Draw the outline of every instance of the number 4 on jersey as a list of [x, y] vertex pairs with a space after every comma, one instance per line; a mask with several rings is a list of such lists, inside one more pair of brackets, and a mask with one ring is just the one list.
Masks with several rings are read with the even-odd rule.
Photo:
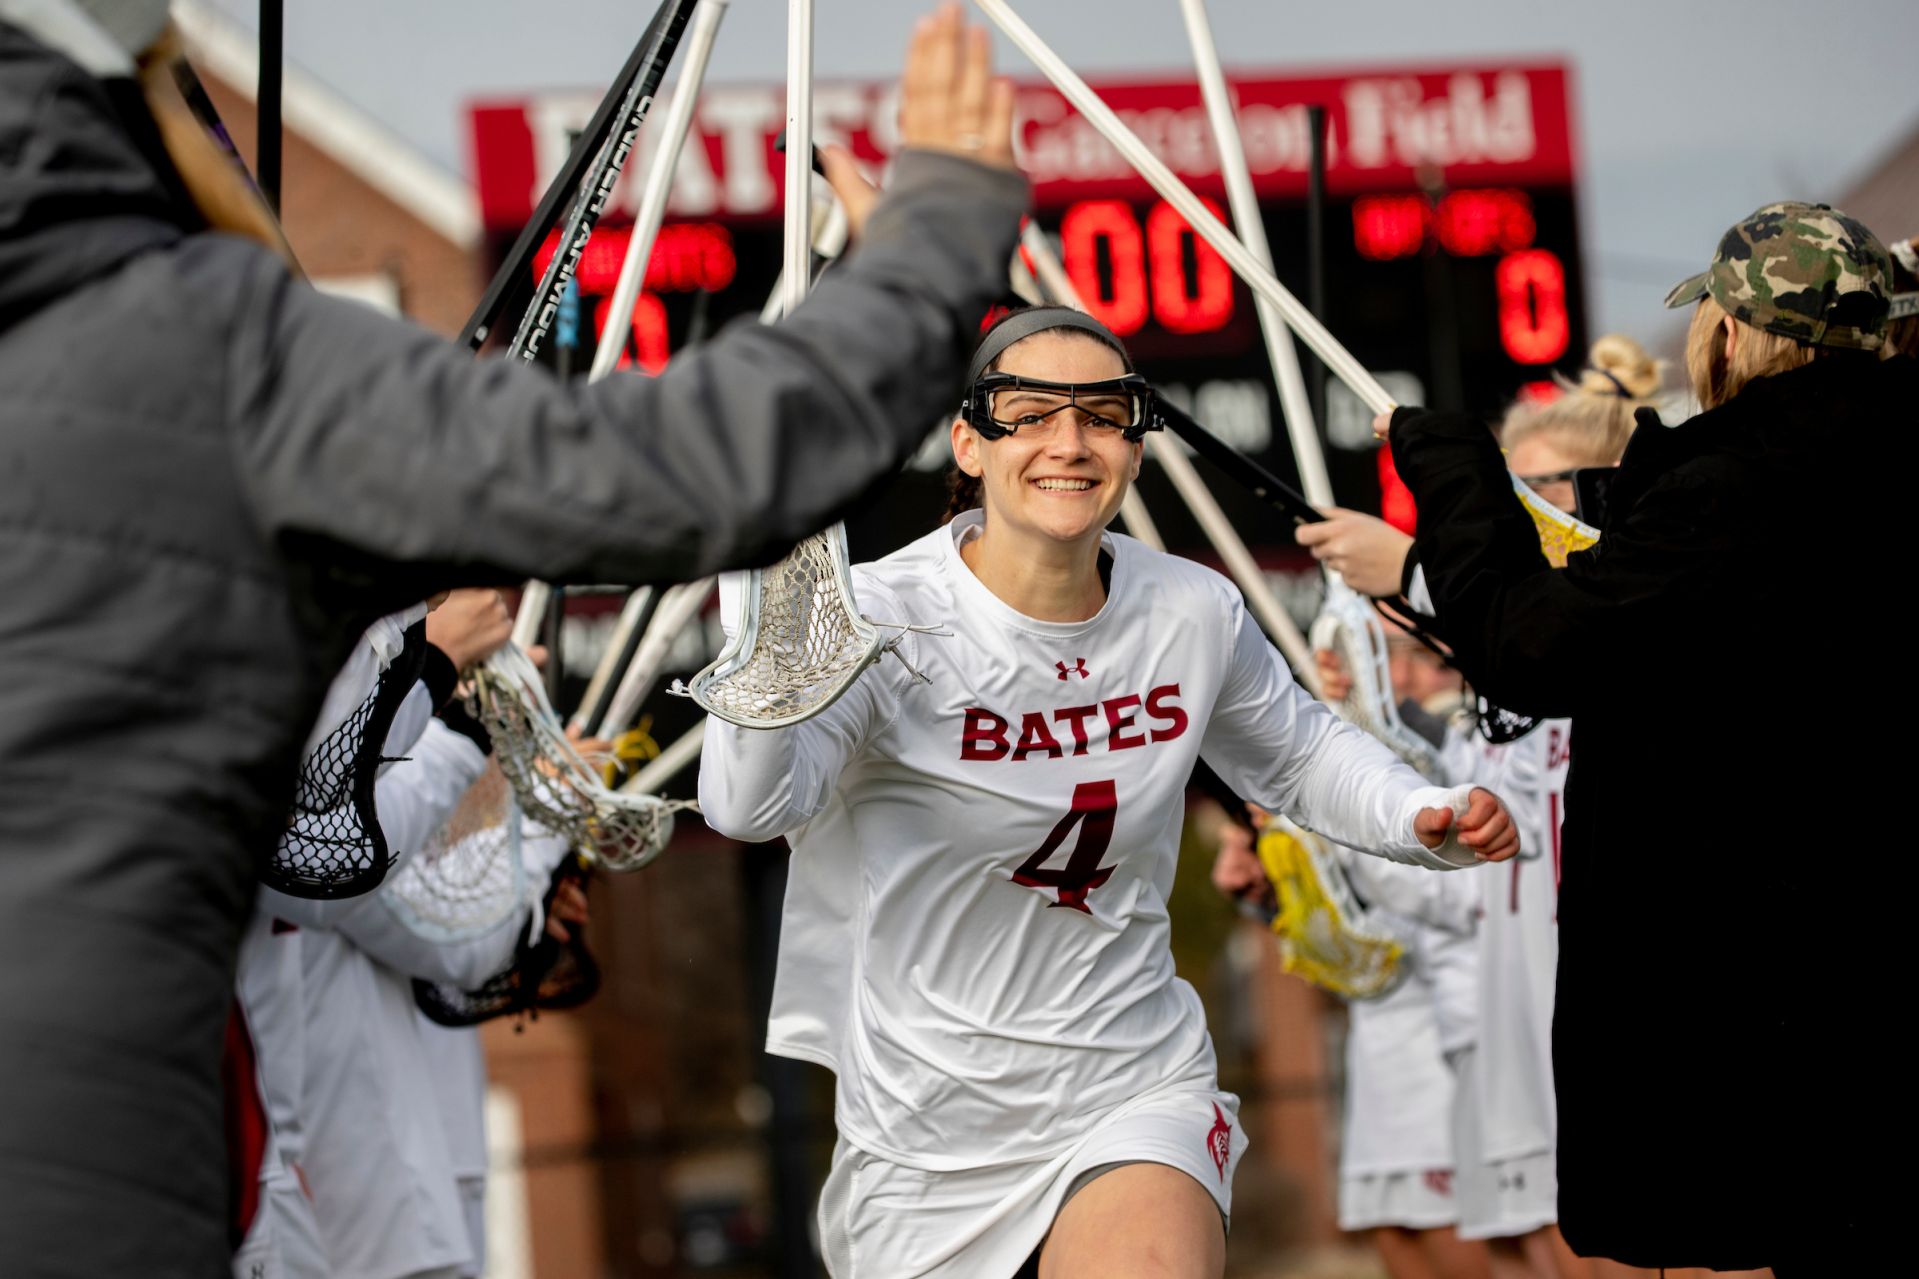
[[[1107, 882], [1116, 869], [1099, 865], [1112, 839], [1117, 803], [1115, 782], [1111, 780], [1079, 783], [1075, 788], [1070, 811], [1057, 823], [1039, 848], [1012, 874], [1012, 881], [1023, 886], [1056, 889], [1059, 897], [1048, 906], [1067, 907], [1091, 914], [1086, 899], [1089, 893]], [[1081, 827], [1073, 852], [1062, 869], [1048, 869], [1043, 865], [1077, 826]]]

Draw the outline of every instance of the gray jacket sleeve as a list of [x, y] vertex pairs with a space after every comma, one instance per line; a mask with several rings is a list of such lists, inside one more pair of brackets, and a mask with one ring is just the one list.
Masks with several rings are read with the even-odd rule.
[[[778, 325], [734, 324], [712, 342], [679, 355], [661, 376], [614, 375], [593, 386], [559, 384], [539, 371], [471, 357], [440, 337], [290, 281], [264, 255], [252, 254], [229, 348], [228, 403], [241, 482], [263, 531], [285, 547], [318, 541], [323, 558], [380, 566], [405, 562], [445, 584], [530, 577], [634, 583], [676, 580], [769, 561], [838, 517], [897, 469], [941, 414], [954, 408], [979, 321], [1001, 290], [1027, 192], [1023, 177], [952, 156], [906, 152], [855, 256], [825, 278], [796, 314]], [[230, 272], [241, 244], [227, 240], [203, 267]]]

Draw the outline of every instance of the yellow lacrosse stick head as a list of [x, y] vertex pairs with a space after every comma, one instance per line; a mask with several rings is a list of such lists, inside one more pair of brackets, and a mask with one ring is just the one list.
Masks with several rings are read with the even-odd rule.
[[1547, 502], [1516, 476], [1512, 479], [1514, 488], [1534, 523], [1539, 535], [1542, 551], [1553, 568], [1563, 568], [1570, 553], [1596, 545], [1600, 536], [1599, 531]]
[[1347, 999], [1377, 998], [1391, 991], [1403, 978], [1404, 949], [1396, 939], [1360, 929], [1339, 903], [1345, 893], [1329, 885], [1321, 867], [1322, 857], [1330, 857], [1329, 851], [1318, 854], [1303, 841], [1319, 838], [1309, 833], [1288, 831], [1275, 825], [1263, 832], [1256, 845], [1260, 862], [1276, 892], [1279, 908], [1270, 925], [1278, 940], [1283, 970]]

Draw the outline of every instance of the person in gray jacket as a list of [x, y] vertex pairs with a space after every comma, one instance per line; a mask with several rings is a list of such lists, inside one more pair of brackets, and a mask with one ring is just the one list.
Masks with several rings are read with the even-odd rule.
[[852, 507], [897, 469], [940, 412], [1006, 271], [1027, 189], [1010, 156], [1010, 88], [990, 84], [985, 42], [967, 35], [955, 7], [920, 25], [902, 87], [902, 152], [855, 253], [782, 325], [733, 327], [656, 378], [616, 376], [587, 388], [467, 354], [432, 334], [302, 286], [262, 244], [206, 229], [132, 97], [0, 15], [0, 1267], [8, 1277], [132, 1275], [200, 1279], [223, 1272], [229, 1248], [218, 1063], [238, 944], [255, 888], [255, 868], [285, 824], [299, 752], [329, 681], [368, 622], [452, 586], [525, 579], [663, 583], [768, 561]]

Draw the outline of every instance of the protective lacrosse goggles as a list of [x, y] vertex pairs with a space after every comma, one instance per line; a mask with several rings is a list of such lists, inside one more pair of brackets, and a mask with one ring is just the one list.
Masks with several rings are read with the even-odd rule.
[[983, 439], [997, 440], [1025, 428], [1050, 433], [1062, 412], [1077, 407], [1091, 428], [1117, 430], [1128, 442], [1138, 442], [1148, 430], [1163, 429], [1153, 389], [1144, 377], [1134, 373], [1097, 382], [1063, 383], [998, 372], [979, 377], [961, 408], [964, 419]]

